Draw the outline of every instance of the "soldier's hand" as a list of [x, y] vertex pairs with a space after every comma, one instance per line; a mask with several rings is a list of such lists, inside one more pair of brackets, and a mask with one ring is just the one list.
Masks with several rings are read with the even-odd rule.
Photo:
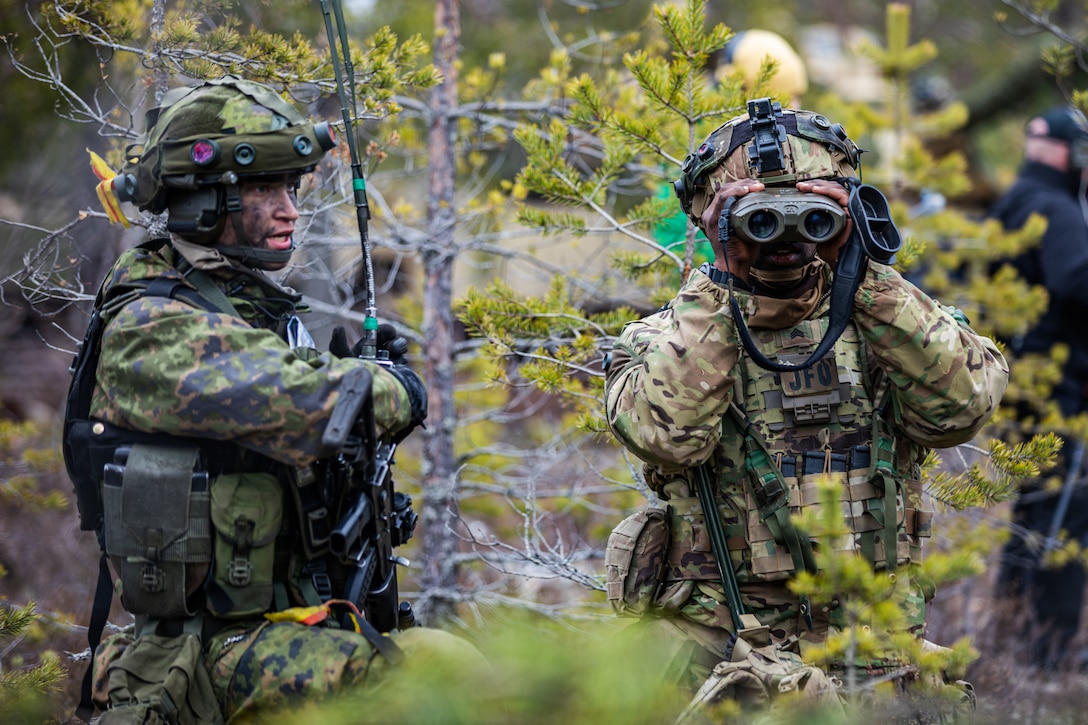
[[756, 193], [764, 191], [766, 187], [762, 182], [755, 179], [742, 179], [727, 182], [718, 186], [713, 197], [701, 217], [701, 226], [708, 239], [716, 241], [718, 237], [718, 227], [719, 219], [728, 199], [738, 199], [750, 193]]
[[[384, 350], [388, 352], [390, 360], [395, 364], [405, 364], [409, 345], [407, 340], [398, 333], [394, 325], [387, 323], [383, 323], [378, 326], [376, 346], [378, 350]], [[360, 357], [362, 352], [363, 340], [361, 339], [352, 346], [348, 345], [345, 327], [339, 325], [333, 329], [329, 345], [329, 352], [340, 358], [353, 357]]]
[[397, 365], [403, 365], [407, 363], [406, 355], [409, 347], [407, 339], [400, 335], [392, 324], [381, 323], [377, 332], [377, 349], [387, 351], [390, 361]]
[[349, 346], [347, 340], [346, 332], [344, 326], [338, 326], [333, 329], [329, 344], [329, 352], [339, 358], [358, 357], [358, 352], [361, 347], [362, 341], [357, 342], [354, 347]]
[[849, 216], [849, 212], [847, 208], [850, 192], [846, 187], [834, 181], [822, 179], [797, 182], [796, 186], [799, 191], [818, 194], [826, 196], [839, 204], [847, 215], [846, 223], [839, 237], [832, 241], [821, 243], [817, 248], [817, 254], [834, 269], [837, 265], [837, 261], [841, 250], [848, 240], [853, 229], [853, 221]]

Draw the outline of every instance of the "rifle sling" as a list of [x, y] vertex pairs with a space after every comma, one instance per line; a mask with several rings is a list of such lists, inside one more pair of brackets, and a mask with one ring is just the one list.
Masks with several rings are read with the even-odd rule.
[[782, 475], [760, 437], [753, 434], [751, 422], [735, 402], [730, 402], [729, 415], [743, 438], [743, 450], [745, 454], [745, 463], [748, 473], [747, 480], [759, 508], [761, 519], [767, 524], [776, 543], [785, 546], [790, 553], [796, 571], [816, 572], [817, 568], [810, 541], [807, 536], [798, 530], [791, 519], [788, 505], [789, 495]]
[[725, 594], [727, 607], [729, 607], [735, 629], [739, 632], [744, 626], [741, 619], [745, 612], [736, 576], [731, 564], [726, 537], [717, 506], [711, 469], [709, 463], [703, 463], [695, 468], [696, 491], [702, 508], [711, 546], [717, 565]]

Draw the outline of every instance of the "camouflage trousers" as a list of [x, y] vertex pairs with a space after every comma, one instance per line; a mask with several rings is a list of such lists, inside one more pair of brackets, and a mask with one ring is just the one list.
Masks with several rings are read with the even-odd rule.
[[[387, 675], [391, 666], [362, 635], [351, 631], [304, 625], [296, 622], [263, 622], [238, 623], [221, 630], [204, 643], [204, 660], [211, 676], [212, 687], [225, 722], [257, 721], [267, 710], [317, 701], [350, 690], [357, 692], [379, 684]], [[463, 667], [488, 667], [480, 652], [465, 640], [440, 630], [417, 627], [393, 634], [393, 639], [411, 663], [433, 661]], [[105, 638], [95, 653], [93, 701], [97, 709], [104, 710], [109, 706], [107, 673], [110, 664], [122, 655], [133, 640], [132, 631], [123, 631]]]

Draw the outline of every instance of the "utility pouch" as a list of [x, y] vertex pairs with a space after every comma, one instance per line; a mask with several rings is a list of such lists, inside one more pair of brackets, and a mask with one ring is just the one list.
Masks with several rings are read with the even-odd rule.
[[669, 546], [669, 518], [666, 508], [650, 506], [626, 518], [612, 531], [607, 544], [605, 559], [608, 600], [617, 614], [642, 615], [654, 601], [664, 577]]
[[273, 601], [274, 545], [282, 524], [283, 514], [283, 491], [278, 479], [271, 473], [236, 473], [221, 475], [213, 481], [211, 495], [211, 517], [215, 532], [213, 577], [207, 588], [209, 609], [220, 617], [245, 617], [263, 613], [269, 609]]
[[129, 612], [157, 618], [189, 617], [195, 613], [188, 600], [203, 581], [212, 552], [209, 513], [208, 474], [202, 469], [200, 449], [146, 445], [134, 445], [116, 450], [115, 462], [105, 465], [102, 492], [105, 549], [120, 574], [123, 604]]
[[224, 723], [202, 654], [200, 640], [195, 634], [167, 637], [149, 634], [139, 637], [129, 645], [121, 656], [109, 664], [106, 674], [110, 707], [95, 721], [101, 725], [156, 725], [162, 723], [173, 725], [195, 725]]

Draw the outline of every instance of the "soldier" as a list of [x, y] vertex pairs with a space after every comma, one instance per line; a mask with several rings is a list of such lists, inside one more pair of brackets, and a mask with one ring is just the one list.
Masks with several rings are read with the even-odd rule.
[[[644, 537], [633, 549], [636, 558], [611, 570], [635, 576], [640, 562], [661, 563], [658, 580], [632, 590], [631, 580], [617, 582], [609, 597], [625, 599], [618, 608], [641, 613], [645, 635], [666, 644], [661, 656], [695, 686], [732, 650], [736, 627], [723, 580], [735, 578], [740, 606], [767, 628], [774, 645], [791, 638], [818, 643], [844, 622], [838, 602], [803, 602], [787, 588], [797, 571], [812, 567], [811, 542], [794, 528], [788, 513], [821, 503], [813, 487], [827, 477], [840, 482], [851, 512], [852, 547], [880, 571], [917, 561], [932, 515], [923, 509], [919, 466], [928, 448], [953, 446], [970, 440], [991, 417], [1007, 385], [1008, 365], [992, 341], [971, 331], [959, 311], [939, 305], [884, 262], [838, 263], [856, 222], [846, 207], [858, 182], [859, 150], [840, 126], [813, 112], [786, 109], [762, 99], [749, 102], [749, 112], [722, 125], [686, 160], [675, 190], [688, 217], [715, 243], [715, 260], [698, 269], [663, 310], [627, 325], [615, 345], [607, 372], [606, 412], [612, 430], [626, 448], [642, 460], [647, 483], [666, 507], [664, 532], [632, 534], [618, 526], [615, 537]], [[719, 571], [697, 489], [698, 471], [707, 471], [730, 561]], [[897, 578], [915, 632], [921, 634], [926, 610], [923, 593], [904, 568]], [[827, 356], [809, 360], [837, 319], [845, 326]], [[857, 290], [837, 284], [857, 275]], [[664, 550], [651, 553], [653, 537]]]
[[[321, 442], [348, 384], [365, 368], [371, 379], [373, 422], [380, 437], [399, 441], [426, 418], [427, 398], [421, 380], [405, 363], [406, 342], [385, 325], [378, 343], [393, 353], [391, 366], [353, 357], [342, 334], [334, 336], [338, 354], [319, 353], [298, 316], [300, 297], [265, 274], [285, 268], [295, 248], [296, 189], [337, 141], [327, 123], [311, 124], [269, 87], [228, 77], [168, 93], [161, 108], [151, 112], [144, 146], [130, 151], [126, 171], [113, 186], [142, 210], [168, 213], [167, 234], [123, 253], [106, 276], [95, 305], [102, 322], [100, 353], [89, 413], [90, 461], [104, 449], [113, 457], [91, 477], [103, 477], [104, 547], [119, 574], [122, 604], [136, 615], [136, 640], [126, 633], [106, 639], [95, 656], [95, 705], [116, 715], [123, 705], [165, 699], [146, 696], [134, 682], [156, 676], [156, 667], [186, 671], [177, 654], [164, 666], [161, 653], [195, 635], [203, 661], [190, 666], [188, 700], [198, 702], [196, 718], [229, 721], [290, 700], [338, 692], [377, 676], [396, 655], [450, 655], [479, 662], [480, 653], [451, 635], [416, 627], [385, 636], [359, 618], [359, 597], [345, 594], [346, 571], [329, 553], [329, 522], [336, 523], [339, 491], [330, 490], [328, 461], [338, 453]], [[187, 548], [180, 568], [171, 569], [164, 552], [181, 540]], [[84, 445], [75, 431], [66, 438], [66, 448]]]
[[[1088, 121], [1079, 109], [1066, 105], [1052, 108], [1027, 123], [1023, 161], [1016, 182], [996, 203], [990, 213], [1008, 229], [1019, 229], [1033, 213], [1045, 217], [1048, 226], [1041, 243], [1010, 261], [1027, 283], [1044, 286], [1049, 296], [1048, 308], [1034, 328], [1010, 342], [1013, 354], [1049, 354], [1053, 345], [1065, 345], [1069, 353], [1051, 397], [1065, 418], [1088, 412], [1088, 339], [1081, 333], [1088, 310], [1088, 290], [1083, 281], [1088, 268], [1088, 220], [1084, 207], [1088, 181]], [[1077, 561], [1058, 568], [1043, 567], [1038, 543], [1016, 534], [1005, 548], [996, 594], [1018, 600], [1016, 608], [1031, 639], [1030, 663], [1045, 669], [1058, 669], [1068, 664], [1071, 642], [1079, 630], [1087, 573]], [[1081, 485], [1084, 468], [1084, 442], [1066, 434], [1060, 464], [1056, 471], [1065, 481], [1061, 494], [1046, 489], [1044, 480], [1029, 481], [1013, 509], [1013, 522], [1034, 536], [1055, 537], [1062, 530], [1083, 546], [1088, 542], [1088, 493]], [[1043, 420], [1047, 414], [1020, 400], [1016, 408], [1022, 422]], [[1043, 548], [1049, 551], [1054, 541], [1047, 541]]]

